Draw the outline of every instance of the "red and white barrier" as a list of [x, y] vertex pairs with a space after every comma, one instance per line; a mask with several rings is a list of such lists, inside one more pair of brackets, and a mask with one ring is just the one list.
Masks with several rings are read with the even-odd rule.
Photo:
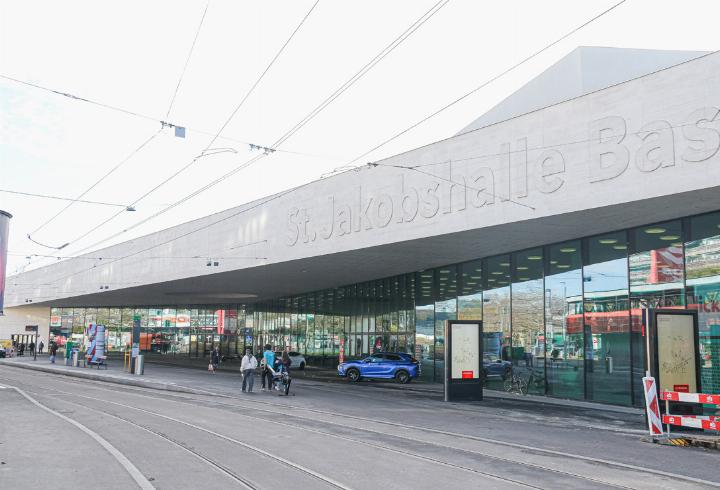
[[714, 420], [715, 417], [704, 419], [706, 418], [674, 415], [663, 415], [662, 420], [664, 424], [687, 427], [710, 430], [720, 431], [720, 421]]
[[656, 380], [652, 377], [642, 377], [645, 398], [648, 427], [651, 436], [663, 434], [658, 401], [657, 397]]
[[669, 434], [669, 426], [671, 425], [695, 428], [709, 430], [720, 431], [720, 417], [716, 416], [673, 415], [667, 413], [670, 401], [685, 403], [692, 403], [716, 405], [720, 406], [720, 395], [716, 395], [697, 393], [690, 393], [670, 391], [663, 391], [660, 398], [666, 401], [666, 413], [662, 417], [662, 423], [667, 424]]
[[663, 391], [661, 394], [661, 399], [669, 401], [672, 401], [688, 403], [698, 403], [705, 404], [720, 405], [720, 395], [705, 394], [699, 393], [690, 393], [670, 391]]

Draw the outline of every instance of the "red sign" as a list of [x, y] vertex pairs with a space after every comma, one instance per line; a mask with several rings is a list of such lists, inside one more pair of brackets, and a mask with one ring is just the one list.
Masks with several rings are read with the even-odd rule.
[[469, 371], [462, 371], [461, 375], [462, 377], [462, 379], [473, 379], [473, 371], [471, 370], [467, 370]]
[[687, 393], [689, 393], [689, 385], [685, 384], [681, 384], [683, 385], [674, 385], [673, 387], [673, 391]]

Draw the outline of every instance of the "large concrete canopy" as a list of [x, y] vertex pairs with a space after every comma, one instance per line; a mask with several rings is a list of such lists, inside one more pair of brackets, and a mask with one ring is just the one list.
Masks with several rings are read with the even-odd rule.
[[6, 306], [32, 304], [72, 306], [168, 305], [252, 302], [373, 279], [720, 209], [720, 54], [714, 53], [629, 81], [435, 143], [345, 173], [70, 260], [8, 278]]

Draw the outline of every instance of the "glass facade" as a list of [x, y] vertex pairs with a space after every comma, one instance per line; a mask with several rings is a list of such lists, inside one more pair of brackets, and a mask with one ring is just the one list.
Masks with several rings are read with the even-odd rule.
[[142, 328], [140, 348], [151, 356], [207, 357], [216, 345], [224, 356], [240, 356], [247, 346], [257, 351], [266, 343], [302, 352], [310, 365], [334, 368], [340, 356], [357, 359], [380, 350], [408, 352], [421, 362], [421, 380], [441, 382], [444, 368], [444, 324], [449, 319], [483, 320], [484, 328], [484, 363], [488, 389], [503, 389], [503, 380], [512, 370], [527, 379], [530, 393], [622, 405], [643, 405], [641, 384], [645, 359], [642, 309], [653, 307], [692, 309], [698, 311], [702, 390], [720, 393], [720, 212], [718, 212], [603, 234], [352, 285], [273, 300], [267, 303], [186, 306], [166, 305], [136, 308], [51, 308], [51, 339], [81, 341], [87, 324], [95, 321], [107, 325], [109, 352], [128, 350], [134, 316], [140, 317]]

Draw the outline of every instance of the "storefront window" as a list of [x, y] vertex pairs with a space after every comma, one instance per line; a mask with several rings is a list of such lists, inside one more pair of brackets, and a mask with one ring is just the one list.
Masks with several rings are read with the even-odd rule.
[[616, 404], [630, 405], [631, 401], [630, 313], [628, 305], [627, 240], [624, 232], [609, 234], [586, 239], [587, 260], [583, 271], [584, 289], [585, 324], [584, 329], [585, 337], [586, 399]]
[[463, 320], [482, 320], [482, 271], [481, 260], [461, 264], [460, 269], [461, 288], [458, 298], [458, 319]]
[[512, 277], [512, 363], [517, 374], [528, 380], [528, 393], [545, 395], [545, 334], [543, 310], [544, 306], [543, 279], [543, 256], [541, 248], [537, 248], [513, 254]]
[[483, 281], [484, 285], [483, 300], [483, 364], [486, 374], [486, 387], [490, 389], [502, 390], [504, 381], [511, 372], [512, 355], [511, 346], [511, 308], [510, 285], [510, 255], [503, 255], [486, 259], [481, 269], [485, 272]]
[[435, 339], [435, 380], [442, 380], [444, 375], [445, 355], [444, 334], [446, 321], [457, 319], [457, 266], [447, 266], [435, 270]]
[[547, 247], [545, 286], [545, 338], [547, 386], [547, 393], [555, 397], [578, 399], [584, 399], [583, 304], [583, 290], [581, 260], [581, 242], [576, 240]]
[[684, 288], [684, 257], [682, 231], [680, 219], [636, 228], [630, 232], [630, 296], [632, 331], [633, 375], [633, 403], [638, 406], [644, 404], [644, 396], [641, 379], [645, 371], [645, 340], [642, 336], [642, 311], [649, 308], [684, 308], [685, 299]]
[[685, 243], [687, 298], [688, 308], [698, 311], [701, 388], [704, 393], [720, 393], [720, 212], [691, 218], [690, 223], [690, 240]]
[[434, 338], [435, 326], [433, 292], [434, 274], [432, 270], [420, 272], [416, 276], [416, 297], [417, 297], [415, 310], [416, 326], [416, 343], [420, 348], [421, 358], [419, 359], [421, 363], [421, 378], [427, 380], [433, 380], [434, 372], [435, 346], [435, 340]]
[[176, 327], [178, 331], [178, 338], [177, 353], [179, 354], [188, 355], [190, 351], [190, 340], [191, 336], [190, 332], [191, 322], [191, 314], [192, 310], [188, 309], [180, 308], [176, 310]]

